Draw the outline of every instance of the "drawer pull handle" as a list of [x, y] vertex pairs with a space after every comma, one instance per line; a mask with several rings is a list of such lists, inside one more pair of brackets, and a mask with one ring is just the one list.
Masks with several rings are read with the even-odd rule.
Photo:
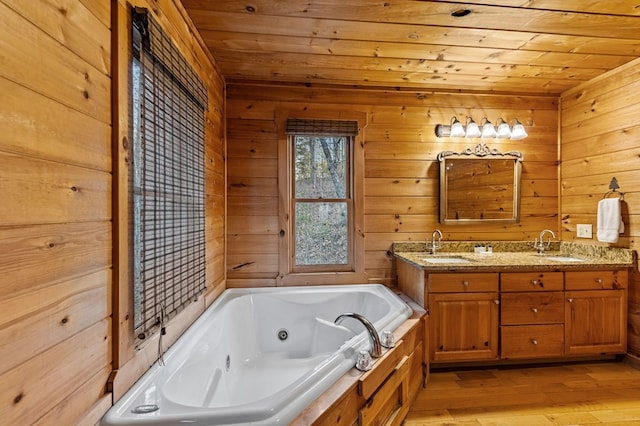
[[537, 280], [531, 280], [531, 282], [533, 286], [537, 286], [539, 283], [539, 281]]
[[464, 281], [462, 282], [463, 286], [467, 287], [469, 284], [469, 282], [468, 281]]
[[604, 283], [602, 279], [600, 278], [598, 278], [594, 281], [596, 281], [596, 283], [602, 286], [604, 285]]
[[501, 302], [497, 299], [494, 299], [494, 303], [497, 305], [501, 304], [499, 303]]
[[531, 339], [531, 343], [534, 345], [537, 345], [538, 343], [539, 342], [535, 339]]
[[573, 303], [573, 299], [571, 298], [569, 298], [567, 299], [569, 303]]
[[537, 313], [538, 311], [538, 309], [534, 307], [532, 309], [531, 307], [531, 311], [534, 313]]

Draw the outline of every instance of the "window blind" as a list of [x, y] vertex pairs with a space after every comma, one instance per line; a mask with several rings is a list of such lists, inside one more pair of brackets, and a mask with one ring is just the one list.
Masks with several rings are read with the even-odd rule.
[[146, 9], [133, 8], [133, 78], [133, 171], [132, 175], [133, 235], [133, 269], [135, 327], [139, 338], [143, 338], [160, 327], [165, 319], [171, 318], [205, 290], [205, 114], [207, 103], [207, 88]]
[[358, 133], [358, 121], [338, 120], [297, 119], [293, 118], [288, 118], [286, 122], [285, 134], [296, 135], [332, 136], [356, 136]]

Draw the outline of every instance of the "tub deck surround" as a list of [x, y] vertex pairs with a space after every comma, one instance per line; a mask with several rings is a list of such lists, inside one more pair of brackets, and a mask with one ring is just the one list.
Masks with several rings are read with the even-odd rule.
[[337, 326], [333, 321], [343, 312], [357, 312], [369, 319], [380, 333], [387, 329], [395, 332], [414, 314], [409, 305], [386, 287], [381, 285], [362, 284], [356, 285], [245, 289], [229, 289], [223, 293], [164, 355], [165, 366], [154, 365], [114, 406], [103, 419], [103, 425], [135, 425], [139, 424], [170, 425], [185, 423], [196, 425], [257, 425], [287, 424], [346, 374], [352, 374], [357, 352], [369, 348], [369, 336], [359, 324], [346, 321]]
[[[443, 241], [441, 249], [433, 255], [428, 253], [424, 242], [397, 242], [393, 244], [393, 250], [395, 257], [411, 264], [429, 271], [455, 271], [466, 272], [499, 270], [503, 271], [570, 270], [628, 268], [633, 266], [634, 257], [633, 250], [567, 242], [551, 242], [549, 249], [542, 254], [538, 254], [533, 247], [532, 242], [495, 241], [477, 242], [455, 242]], [[426, 258], [453, 258], [452, 263], [431, 263], [424, 260]], [[491, 245], [492, 253], [474, 253], [474, 247], [479, 244], [485, 247]], [[553, 260], [558, 256], [570, 257], [584, 259], [583, 261], [565, 261]], [[464, 259], [468, 262], [461, 263], [456, 259]]]
[[[341, 425], [350, 426], [356, 424], [368, 424], [361, 412], [365, 408], [371, 406], [371, 402], [377, 398], [379, 403], [386, 403], [383, 397], [385, 384], [393, 381], [381, 374], [382, 370], [388, 369], [391, 363], [401, 357], [411, 356], [408, 388], [409, 398], [404, 402], [405, 406], [410, 405], [417, 395], [420, 388], [425, 386], [429, 369], [424, 353], [424, 347], [427, 343], [428, 328], [426, 310], [408, 296], [402, 293], [396, 294], [412, 308], [413, 314], [400, 326], [393, 333], [397, 343], [395, 348], [385, 351], [382, 358], [375, 360], [372, 370], [363, 372], [353, 368], [339, 379], [326, 391], [295, 418], [288, 426], [331, 425]], [[396, 416], [394, 424], [401, 424], [407, 410], [403, 410], [402, 417]], [[389, 399], [398, 399], [397, 392], [393, 392]], [[364, 395], [374, 392], [373, 397], [368, 398]]]

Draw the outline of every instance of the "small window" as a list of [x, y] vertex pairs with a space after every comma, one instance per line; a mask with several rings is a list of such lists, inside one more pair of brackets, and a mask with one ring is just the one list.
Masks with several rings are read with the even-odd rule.
[[350, 152], [350, 137], [340, 136], [297, 136], [293, 137], [294, 153], [293, 178], [294, 240], [294, 270], [321, 265], [333, 265], [339, 267], [345, 267], [351, 264], [351, 229], [353, 205], [351, 197]]
[[353, 147], [354, 137], [357, 133], [357, 123], [349, 121], [315, 120], [299, 120], [289, 119], [287, 124], [292, 162], [290, 172], [292, 186], [290, 207], [292, 260], [291, 272], [340, 271], [354, 271], [354, 208], [353, 185]]

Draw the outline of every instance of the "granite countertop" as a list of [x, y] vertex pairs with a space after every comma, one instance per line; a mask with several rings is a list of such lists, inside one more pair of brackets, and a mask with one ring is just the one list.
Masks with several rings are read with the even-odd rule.
[[[634, 252], [628, 249], [612, 248], [586, 244], [562, 242], [553, 242], [543, 254], [537, 254], [530, 242], [516, 242], [494, 241], [482, 243], [482, 247], [492, 246], [492, 253], [475, 253], [473, 248], [481, 243], [473, 242], [442, 242], [442, 246], [434, 255], [427, 253], [425, 243], [409, 242], [398, 242], [393, 244], [395, 258], [401, 259], [423, 269], [431, 271], [456, 271], [463, 272], [486, 271], [516, 271], [547, 270], [558, 271], [569, 270], [612, 269], [629, 268], [634, 265]], [[452, 258], [450, 263], [443, 259], [440, 263], [432, 263], [425, 260], [429, 258]], [[558, 256], [582, 259], [582, 261], [553, 260], [553, 256]]]

